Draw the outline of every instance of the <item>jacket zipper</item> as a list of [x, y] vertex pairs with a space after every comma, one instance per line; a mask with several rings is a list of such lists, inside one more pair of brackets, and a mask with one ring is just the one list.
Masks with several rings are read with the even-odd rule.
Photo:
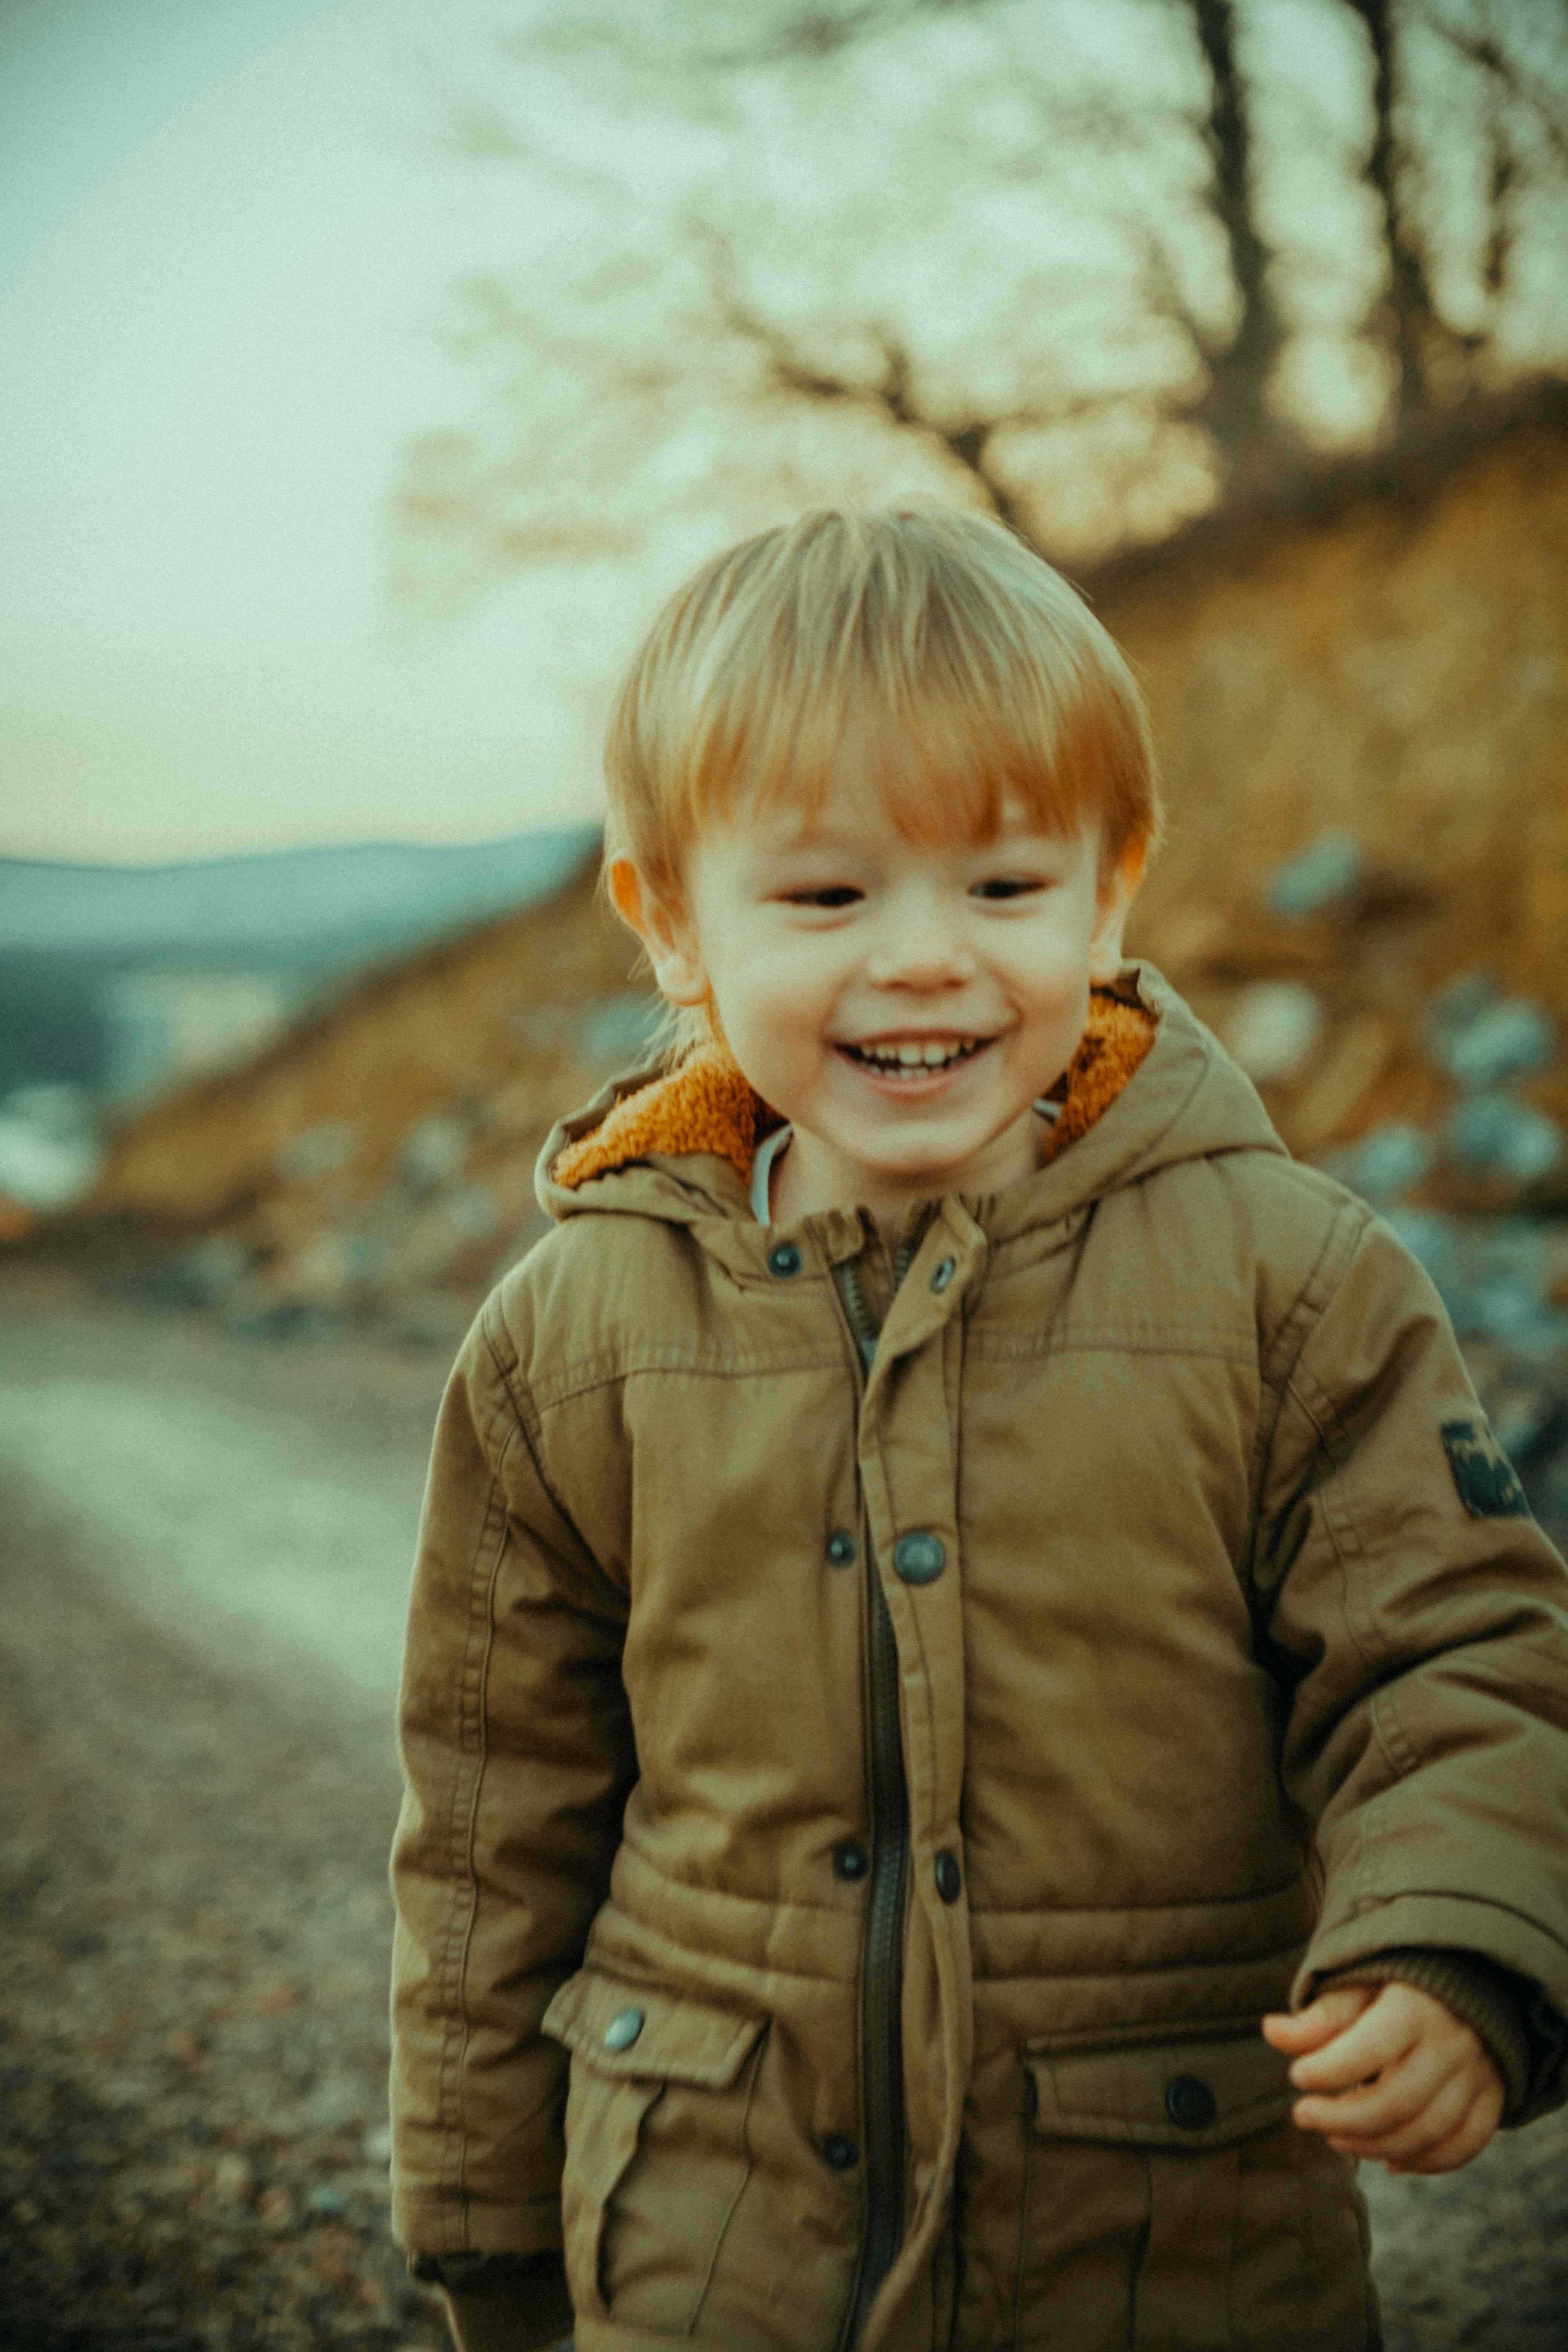
[[[870, 1543], [866, 1548], [871, 1785], [871, 1856], [862, 1986], [862, 2081], [867, 2171], [867, 2219], [853, 2310], [844, 2345], [847, 2352], [858, 2342], [870, 2305], [902, 2245], [906, 2149], [901, 2023], [903, 1916], [909, 1858], [908, 1801], [901, 1748], [897, 1643]], [[851, 1260], [837, 1269], [838, 1286], [865, 1375], [873, 1362], [879, 1330], [868, 1312], [857, 1268]], [[914, 1252], [908, 1243], [900, 1248], [894, 1268], [895, 1292]]]

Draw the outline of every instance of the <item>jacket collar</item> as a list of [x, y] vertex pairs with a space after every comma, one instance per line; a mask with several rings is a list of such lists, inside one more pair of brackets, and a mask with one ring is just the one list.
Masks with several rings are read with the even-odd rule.
[[[604, 1117], [560, 1150], [552, 1167], [552, 1181], [569, 1191], [638, 1160], [707, 1153], [727, 1163], [748, 1186], [759, 1144], [782, 1123], [780, 1116], [757, 1096], [725, 1047], [714, 1044], [689, 1055], [670, 1074], [618, 1097]], [[1110, 987], [1092, 990], [1088, 1024], [1074, 1056], [1047, 1097], [1059, 1106], [1059, 1117], [1042, 1133], [1042, 1162], [1047, 1161], [1093, 1127], [1144, 1058], [1152, 1042], [1156, 1018], [1136, 999]]]
[[[1284, 1150], [1251, 1084], [1152, 964], [1125, 964], [1112, 989], [1095, 992], [1084, 1040], [1055, 1092], [1064, 1106], [1045, 1163], [1033, 1175], [996, 1194], [963, 1200], [963, 1217], [979, 1223], [993, 1245], [1073, 1219], [1102, 1197], [1170, 1163], [1236, 1150]], [[766, 1279], [765, 1255], [785, 1228], [759, 1226], [750, 1213], [749, 1179], [757, 1144], [778, 1122], [726, 1055], [695, 1055], [672, 1074], [648, 1070], [611, 1083], [580, 1113], [556, 1126], [541, 1154], [536, 1182], [542, 1206], [557, 1221], [592, 1213], [651, 1216], [687, 1228], [740, 1279]], [[808, 1267], [822, 1271], [860, 1251], [866, 1238], [858, 1211], [847, 1208], [816, 1213], [786, 1228]]]

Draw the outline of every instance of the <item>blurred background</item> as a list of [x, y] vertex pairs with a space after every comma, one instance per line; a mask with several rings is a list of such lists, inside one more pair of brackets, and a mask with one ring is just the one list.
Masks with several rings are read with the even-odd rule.
[[[618, 673], [666, 593], [710, 551], [813, 503], [921, 496], [998, 513], [1077, 582], [1135, 662], [1151, 700], [1173, 819], [1132, 933], [1254, 1076], [1286, 1140], [1385, 1213], [1440, 1286], [1495, 1424], [1546, 1525], [1568, 1532], [1568, 20], [1563, 0], [0, 0], [0, 1471], [14, 1506], [17, 1882], [36, 1948], [8, 1993], [34, 2053], [11, 2082], [14, 2252], [0, 2282], [38, 2343], [431, 2342], [432, 2314], [379, 2251], [387, 1728], [424, 1446], [450, 1349], [490, 1283], [537, 1235], [531, 1167], [552, 1119], [644, 1052], [654, 1007], [595, 897], [600, 729]], [[1532, 2135], [1509, 2170], [1379, 2191], [1393, 2342], [1560, 2346], [1563, 2146]], [[1455, 2252], [1461, 2224], [1526, 2248], [1504, 2275]], [[27, 2006], [77, 1969], [76, 2026]], [[66, 1664], [65, 1609], [94, 1669]]]

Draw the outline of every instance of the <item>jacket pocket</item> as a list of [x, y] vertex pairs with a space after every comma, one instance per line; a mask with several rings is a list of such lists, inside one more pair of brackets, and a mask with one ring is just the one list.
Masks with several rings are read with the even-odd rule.
[[1041, 2137], [1085, 2139], [1194, 2151], [1226, 2146], [1288, 2118], [1293, 2096], [1288, 2077], [1288, 2061], [1258, 2035], [1147, 2047], [1104, 2047], [1062, 2053], [1032, 2044], [1025, 2053], [1035, 2093], [1034, 2129]]
[[542, 2030], [571, 2051], [563, 2197], [564, 2258], [569, 2289], [576, 2310], [631, 2326], [680, 2334], [693, 2328], [728, 2226], [752, 2172], [747, 2125], [758, 2051], [769, 2021], [657, 1987], [636, 1984], [585, 1969], [561, 1987], [546, 2013]]
[[1367, 2352], [1380, 2340], [1367, 2270], [1364, 2212], [1350, 2164], [1291, 2122], [1288, 2062], [1255, 2034], [1209, 2040], [1063, 2051], [1035, 2043], [1023, 2055], [1032, 2091], [1015, 2339], [1020, 2352]]

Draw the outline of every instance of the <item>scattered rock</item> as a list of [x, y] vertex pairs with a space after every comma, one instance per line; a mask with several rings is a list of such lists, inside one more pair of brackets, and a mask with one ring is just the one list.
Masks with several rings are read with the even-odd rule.
[[1478, 1178], [1499, 1178], [1510, 1186], [1527, 1188], [1554, 1172], [1563, 1159], [1563, 1136], [1554, 1118], [1500, 1090], [1463, 1096], [1453, 1107], [1444, 1129], [1448, 1148], [1458, 1168]]
[[1273, 912], [1293, 922], [1342, 906], [1366, 876], [1368, 864], [1364, 850], [1352, 834], [1331, 829], [1321, 834], [1272, 873], [1267, 884], [1267, 900]]
[[1503, 998], [1485, 973], [1466, 973], [1438, 992], [1429, 1009], [1427, 1030], [1433, 1057], [1462, 1090], [1484, 1091], [1549, 1066], [1556, 1053], [1555, 1024], [1542, 1007], [1525, 1000]]
[[1563, 1221], [1483, 1215], [1463, 1216], [1396, 1206], [1385, 1211], [1389, 1223], [1430, 1275], [1461, 1339], [1504, 1340], [1527, 1344], [1538, 1351], [1568, 1346], [1568, 1313], [1557, 1299], [1555, 1287], [1568, 1226]]
[[250, 2162], [245, 2155], [231, 2151], [219, 2156], [213, 2168], [212, 2181], [215, 2194], [221, 2204], [232, 2206], [248, 2205], [253, 2195], [254, 2182]]
[[1435, 1154], [1430, 1139], [1417, 1129], [1405, 1122], [1392, 1121], [1372, 1129], [1352, 1147], [1326, 1157], [1323, 1164], [1330, 1172], [1380, 1210], [1391, 1208], [1424, 1178], [1432, 1167]]
[[427, 1192], [459, 1171], [468, 1153], [469, 1135], [467, 1122], [450, 1112], [438, 1112], [425, 1118], [409, 1132], [398, 1155], [398, 1168], [407, 1186], [416, 1195]]
[[260, 2228], [269, 2232], [279, 2233], [290, 2230], [295, 2224], [297, 2213], [295, 2200], [289, 2189], [280, 2184], [269, 2188], [263, 2192], [257, 2205], [257, 2220]]
[[248, 1278], [252, 1255], [237, 1239], [224, 1235], [216, 1235], [188, 1249], [173, 1254], [155, 1265], [148, 1283], [153, 1297], [167, 1304], [196, 1307], [220, 1305], [233, 1298]]
[[275, 1149], [274, 1161], [279, 1174], [290, 1182], [309, 1183], [347, 1167], [354, 1158], [359, 1139], [353, 1121], [336, 1117], [321, 1119], [308, 1128], [283, 1139]]
[[500, 1212], [493, 1195], [481, 1186], [469, 1184], [446, 1194], [442, 1204], [445, 1215], [454, 1233], [465, 1241], [486, 1241], [498, 1233], [501, 1223]]
[[1314, 990], [1300, 982], [1263, 981], [1243, 988], [1232, 1002], [1223, 1033], [1223, 1043], [1248, 1076], [1260, 1087], [1286, 1083], [1299, 1076], [1325, 1034], [1328, 1020], [1321, 999]]

